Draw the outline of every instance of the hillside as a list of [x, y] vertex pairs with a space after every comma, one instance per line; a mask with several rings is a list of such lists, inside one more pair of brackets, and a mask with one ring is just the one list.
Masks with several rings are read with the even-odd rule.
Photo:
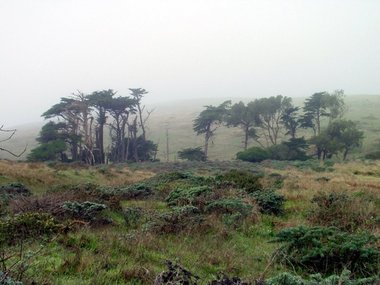
[[[155, 109], [148, 122], [148, 136], [159, 145], [158, 159], [164, 160], [166, 156], [166, 130], [168, 128], [170, 160], [172, 161], [176, 160], [177, 152], [182, 149], [188, 147], [203, 146], [203, 138], [200, 136], [196, 136], [192, 129], [192, 122], [205, 105], [213, 105], [220, 104], [225, 99], [199, 99], [197, 100], [188, 100], [169, 102], [148, 106], [148, 109]], [[359, 127], [365, 132], [365, 138], [361, 152], [367, 152], [373, 149], [380, 138], [380, 116], [378, 110], [380, 110], [380, 95], [358, 95], [354, 96], [347, 96], [346, 101], [348, 108], [346, 118], [359, 122]], [[210, 146], [209, 155], [211, 159], [227, 160], [235, 158], [235, 154], [242, 149], [242, 132], [237, 128], [231, 128], [221, 127], [217, 131], [213, 142]], [[18, 130], [17, 134], [12, 141], [3, 145], [16, 152], [23, 149], [27, 145], [29, 150], [36, 145], [35, 139], [41, 127], [41, 124], [27, 124], [20, 126], [15, 126]], [[294, 98], [294, 103], [299, 106], [303, 104], [304, 98]], [[4, 153], [0, 153], [0, 158], [5, 158], [12, 159], [12, 157]], [[242, 101], [247, 102], [252, 99], [243, 98]], [[25, 159], [27, 153], [20, 158]], [[233, 102], [240, 101], [234, 98]]]
[[[320, 166], [317, 161], [299, 162], [268, 162], [260, 164], [237, 162], [177, 163], [144, 163], [135, 165], [140, 169], [133, 170], [123, 165], [95, 167], [76, 165], [8, 162], [0, 161], [0, 246], [0, 252], [8, 258], [2, 265], [13, 278], [19, 278], [27, 284], [99, 284], [161, 285], [174, 283], [153, 283], [160, 273], [167, 274], [165, 260], [181, 263], [187, 271], [179, 269], [179, 279], [193, 276], [187, 270], [200, 277], [193, 284], [203, 285], [210, 284], [220, 285], [256, 284], [254, 280], [268, 278], [268, 285], [321, 284], [377, 284], [380, 261], [379, 245], [374, 236], [379, 237], [380, 163], [355, 162]], [[342, 278], [374, 277], [360, 281], [341, 282], [335, 275], [336, 282], [322, 283], [292, 283], [290, 278], [301, 278], [286, 274], [282, 282], [273, 278], [282, 272], [302, 275], [305, 279], [310, 273], [321, 272], [323, 277], [333, 274], [340, 275], [345, 267], [354, 274]], [[221, 273], [237, 276], [251, 283], [208, 283]], [[274, 242], [281, 235], [286, 236], [293, 232], [305, 238], [293, 244], [294, 252], [283, 247], [288, 242]], [[325, 259], [319, 256], [327, 252]]]

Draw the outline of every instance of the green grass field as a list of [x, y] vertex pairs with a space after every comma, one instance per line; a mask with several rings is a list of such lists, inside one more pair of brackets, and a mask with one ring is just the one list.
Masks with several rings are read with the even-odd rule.
[[[165, 269], [165, 259], [177, 262], [200, 277], [199, 284], [207, 284], [221, 272], [233, 276], [238, 276], [251, 282], [258, 278], [270, 278], [284, 271], [307, 276], [307, 271], [294, 268], [274, 259], [281, 244], [272, 242], [276, 234], [281, 230], [302, 225], [311, 226], [327, 226], [335, 224], [353, 233], [369, 232], [379, 237], [380, 197], [380, 164], [376, 162], [358, 162], [321, 166], [318, 161], [298, 162], [267, 162], [260, 164], [237, 162], [181, 163], [150, 163], [133, 165], [131, 169], [123, 165], [101, 167], [88, 167], [58, 164], [52, 165], [0, 161], [0, 185], [16, 181], [24, 184], [33, 192], [32, 196], [10, 199], [8, 206], [1, 205], [0, 234], [7, 210], [9, 216], [27, 212], [32, 206], [35, 212], [50, 212], [64, 225], [70, 224], [69, 230], [56, 234], [33, 238], [29, 234], [20, 247], [19, 243], [4, 246], [0, 239], [0, 252], [12, 257], [4, 263], [11, 273], [23, 272], [21, 279], [27, 284], [79, 284], [153, 284], [156, 276]], [[168, 202], [169, 194], [177, 189], [192, 189], [193, 185], [209, 185], [208, 179], [231, 169], [239, 169], [259, 174], [262, 187], [277, 189], [278, 193], [285, 197], [282, 214], [276, 215], [260, 212], [258, 205], [253, 202], [251, 213], [241, 218], [234, 216], [239, 207], [229, 213], [205, 212], [200, 216], [175, 216], [177, 208]], [[105, 203], [109, 205], [100, 218], [113, 221], [105, 223], [82, 222], [78, 219], [70, 220], [55, 212], [66, 199], [81, 201], [87, 200]], [[193, 206], [202, 207], [219, 199], [233, 199], [243, 199], [243, 203], [252, 203], [249, 197], [230, 184], [217, 184], [211, 194], [191, 201]], [[108, 197], [84, 190], [91, 185], [96, 185], [102, 189], [109, 187], [136, 187], [132, 189], [153, 189], [149, 196], [129, 198], [123, 196]], [[329, 194], [340, 193], [350, 200], [339, 200], [338, 208], [316, 208], [312, 198], [322, 193]], [[188, 200], [177, 200], [178, 205], [186, 205]], [[20, 267], [11, 267], [12, 263], [19, 260]], [[177, 178], [179, 169], [183, 178]], [[196, 222], [201, 217], [201, 223]]]

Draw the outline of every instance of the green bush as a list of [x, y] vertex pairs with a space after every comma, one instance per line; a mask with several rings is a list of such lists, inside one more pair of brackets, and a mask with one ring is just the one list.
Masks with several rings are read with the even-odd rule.
[[87, 201], [82, 203], [81, 202], [73, 201], [67, 201], [63, 204], [62, 208], [66, 211], [64, 212], [71, 218], [83, 220], [88, 221], [92, 221], [98, 218], [100, 213], [105, 209], [108, 207], [105, 205]]
[[308, 147], [306, 140], [303, 138], [295, 138], [288, 141], [283, 142], [280, 144], [274, 145], [267, 148], [253, 147], [246, 150], [242, 152], [237, 153], [237, 158], [244, 161], [255, 162], [260, 162], [267, 159], [283, 161], [299, 160], [303, 161], [309, 159], [310, 157], [306, 155], [306, 150]]
[[153, 194], [153, 192], [152, 188], [149, 184], [145, 183], [138, 183], [124, 188], [120, 188], [115, 190], [114, 191], [115, 194], [120, 196], [124, 199], [139, 199], [144, 198]]
[[39, 237], [45, 235], [50, 235], [57, 232], [61, 229], [61, 225], [50, 215], [45, 213], [24, 213], [6, 220], [0, 221], [0, 244], [4, 243], [13, 244], [19, 241], [24, 240], [28, 238], [34, 238]]
[[183, 188], [178, 188], [170, 192], [166, 200], [169, 206], [180, 206], [192, 204], [196, 202], [198, 199], [198, 202], [202, 195], [203, 196], [212, 191], [212, 188], [211, 188], [207, 186], [195, 186], [197, 187]]
[[234, 184], [237, 187], [245, 190], [246, 192], [251, 193], [258, 191], [262, 189], [262, 185], [260, 181], [261, 175], [255, 174], [248, 171], [236, 170], [232, 170], [217, 176], [216, 179], [217, 181], [230, 182]]
[[182, 150], [178, 152], [178, 156], [180, 159], [192, 161], [206, 161], [207, 159], [207, 158], [204, 152], [200, 147], [196, 147], [198, 148], [187, 148]]
[[267, 214], [271, 214], [278, 215], [282, 214], [284, 210], [284, 204], [285, 198], [284, 196], [277, 193], [276, 191], [272, 190], [266, 190], [262, 191], [259, 191], [252, 194], [252, 196], [256, 201], [260, 208], [260, 212]]
[[158, 216], [154, 217], [152, 222], [147, 225], [157, 233], [178, 233], [185, 230], [192, 230], [197, 228], [204, 222], [204, 218], [200, 214], [200, 210], [196, 207], [187, 205], [182, 207], [174, 207], [172, 211], [165, 213], [159, 214]]
[[380, 151], [377, 151], [369, 153], [364, 156], [365, 159], [375, 160], [379, 160], [380, 158]]
[[343, 270], [343, 272], [339, 275], [333, 275], [323, 278], [321, 274], [315, 274], [308, 277], [310, 278], [305, 279], [299, 276], [286, 272], [280, 274], [276, 276], [266, 280], [265, 284], [268, 285], [375, 285], [380, 282], [379, 278], [375, 276], [367, 278], [353, 279], [351, 277], [351, 272], [347, 270]]
[[380, 264], [380, 252], [377, 248], [377, 238], [367, 233], [351, 234], [341, 231], [334, 227], [311, 227], [311, 228], [300, 226], [301, 227], [290, 228], [280, 231], [276, 236], [276, 242], [284, 243], [281, 249], [281, 260], [290, 265], [307, 271], [312, 273], [331, 274], [339, 274], [342, 270], [347, 269], [351, 271], [356, 277], [367, 277], [377, 274]]
[[124, 209], [123, 213], [125, 222], [127, 226], [134, 227], [136, 227], [141, 219], [143, 215], [143, 209], [138, 207], [129, 207], [125, 209]]
[[242, 152], [238, 152], [236, 157], [240, 160], [252, 162], [260, 162], [265, 160], [270, 159], [270, 152], [266, 149], [265, 149], [258, 147], [252, 147]]
[[20, 196], [31, 196], [32, 194], [30, 190], [23, 184], [19, 182], [15, 182], [0, 186], [0, 200], [6, 200]]
[[206, 208], [206, 211], [210, 213], [225, 214], [234, 214], [239, 213], [244, 217], [246, 217], [252, 213], [253, 207], [252, 205], [245, 203], [242, 199], [234, 198], [227, 198], [223, 199], [220, 199], [215, 201], [208, 204]]

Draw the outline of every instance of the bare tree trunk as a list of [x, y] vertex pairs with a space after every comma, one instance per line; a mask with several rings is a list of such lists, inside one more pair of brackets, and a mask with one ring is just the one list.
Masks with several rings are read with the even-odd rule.
[[244, 141], [244, 150], [247, 150], [248, 146], [249, 132], [249, 127], [250, 126], [246, 125], [244, 130], [245, 134]]

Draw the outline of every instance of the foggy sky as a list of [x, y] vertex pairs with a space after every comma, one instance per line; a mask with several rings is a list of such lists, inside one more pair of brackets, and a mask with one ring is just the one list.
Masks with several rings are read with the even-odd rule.
[[130, 88], [142, 87], [151, 92], [145, 99], [152, 103], [177, 99], [211, 97], [255, 97], [282, 94], [288, 96], [308, 96], [315, 92], [343, 89], [349, 94], [380, 94], [380, 0], [245, 0], [87, 0], [0, 0], [0, 124], [13, 125], [41, 120], [40, 115], [62, 97], [78, 90], [85, 92], [112, 88], [124, 96]]

